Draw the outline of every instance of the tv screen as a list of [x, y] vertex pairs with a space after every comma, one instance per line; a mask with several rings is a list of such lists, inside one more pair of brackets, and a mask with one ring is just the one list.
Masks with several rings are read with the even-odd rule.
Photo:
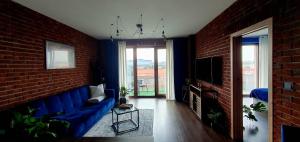
[[211, 58], [204, 58], [202, 59], [196, 59], [196, 63], [195, 74], [197, 80], [200, 80], [205, 81], [211, 83], [212, 78], [211, 77]]
[[223, 78], [223, 60], [221, 56], [217, 57], [212, 57], [212, 83], [218, 85], [222, 85], [223, 81], [222, 76]]

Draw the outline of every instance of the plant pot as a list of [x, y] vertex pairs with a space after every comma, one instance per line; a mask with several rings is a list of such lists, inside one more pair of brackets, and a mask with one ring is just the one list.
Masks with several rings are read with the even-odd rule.
[[119, 101], [120, 104], [126, 104], [127, 100], [126, 97], [121, 97]]

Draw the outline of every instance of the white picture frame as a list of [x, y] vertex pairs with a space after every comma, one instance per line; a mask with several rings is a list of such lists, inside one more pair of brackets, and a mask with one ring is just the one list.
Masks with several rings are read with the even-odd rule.
[[74, 47], [69, 45], [57, 42], [51, 41], [46, 41], [46, 69], [71, 69], [76, 67], [75, 60], [75, 52]]

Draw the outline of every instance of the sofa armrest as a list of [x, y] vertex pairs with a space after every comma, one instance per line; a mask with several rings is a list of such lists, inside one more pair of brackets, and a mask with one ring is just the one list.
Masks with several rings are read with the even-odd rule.
[[110, 98], [115, 98], [115, 90], [113, 89], [105, 89], [104, 92], [105, 90], [105, 95]]

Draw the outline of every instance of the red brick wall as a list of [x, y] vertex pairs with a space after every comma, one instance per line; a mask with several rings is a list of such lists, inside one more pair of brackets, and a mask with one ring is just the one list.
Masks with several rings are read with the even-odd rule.
[[[230, 34], [273, 16], [273, 79], [274, 119], [274, 141], [280, 141], [280, 125], [283, 124], [295, 125], [300, 126], [300, 93], [299, 89], [300, 79], [300, 64], [299, 60], [300, 52], [300, 7], [299, 0], [239, 0], [231, 6], [216, 18], [197, 33], [196, 38], [196, 47], [197, 57], [200, 58], [214, 56], [223, 56], [224, 61], [223, 74], [224, 86], [215, 86], [208, 83], [204, 83], [205, 86], [209, 86], [219, 91], [221, 95], [220, 96], [219, 101], [225, 110], [227, 114], [229, 125], [231, 118], [231, 102], [230, 57]], [[288, 92], [283, 90], [283, 81], [293, 81], [296, 85], [296, 90], [293, 92]]]
[[[274, 121], [274, 138], [276, 142], [280, 140], [281, 136], [280, 132], [280, 128], [281, 124], [300, 126], [300, 75], [299, 71], [300, 71], [300, 34], [300, 0], [287, 0], [283, 1], [281, 0], [277, 5], [278, 11], [274, 17], [274, 21], [273, 40], [273, 82], [274, 104], [274, 115], [273, 113]], [[295, 91], [291, 92], [283, 90], [283, 81], [290, 81], [295, 83]]]
[[[79, 86], [90, 83], [90, 73], [89, 64], [94, 55], [97, 44], [97, 40], [90, 37], [80, 32], [58, 22], [31, 10], [8, 0], [2, 0], [0, 3], [0, 110], [33, 100], [51, 95]], [[51, 40], [61, 42], [74, 46], [76, 58], [76, 68], [74, 69], [45, 70], [45, 40]]]

